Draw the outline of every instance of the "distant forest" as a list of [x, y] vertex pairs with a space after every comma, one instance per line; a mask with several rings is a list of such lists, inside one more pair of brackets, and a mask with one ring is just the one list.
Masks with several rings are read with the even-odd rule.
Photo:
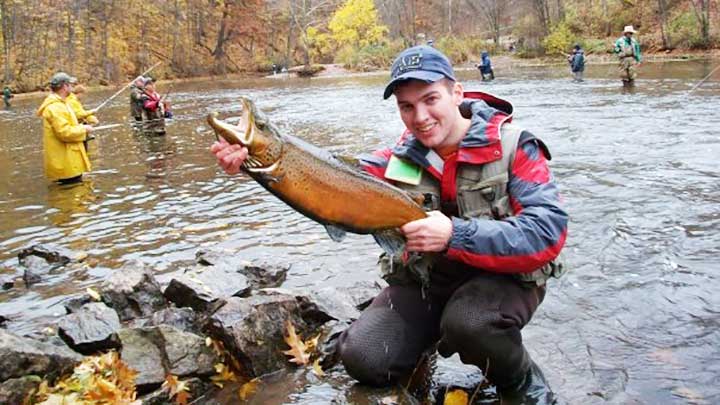
[[17, 91], [40, 90], [54, 71], [64, 70], [91, 84], [119, 83], [138, 74], [159, 60], [165, 62], [155, 71], [163, 78], [189, 77], [232, 73], [270, 71], [272, 64], [287, 67], [325, 63], [339, 63], [358, 70], [386, 68], [397, 51], [408, 45], [431, 39], [457, 63], [476, 58], [480, 51], [503, 52], [513, 43], [517, 55], [529, 57], [566, 52], [577, 41], [593, 52], [608, 52], [612, 39], [621, 35], [623, 25], [634, 25], [645, 51], [717, 48], [720, 44], [718, 0], [327, 0], [64, 0], [0, 0], [0, 17], [2, 24], [2, 71], [4, 82]]

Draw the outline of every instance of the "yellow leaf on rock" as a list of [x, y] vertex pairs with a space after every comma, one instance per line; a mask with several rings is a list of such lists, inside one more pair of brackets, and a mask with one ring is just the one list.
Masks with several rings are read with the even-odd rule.
[[325, 374], [320, 364], [320, 359], [317, 359], [313, 362], [312, 369], [315, 375], [319, 377], [323, 377]]
[[469, 400], [467, 392], [459, 389], [455, 389], [445, 393], [444, 404], [447, 405], [467, 405]]
[[293, 325], [290, 321], [286, 321], [286, 327], [287, 335], [283, 338], [290, 348], [290, 350], [283, 351], [283, 353], [292, 357], [289, 361], [299, 365], [307, 365], [311, 356], [307, 353], [307, 349], [305, 344], [297, 334]]
[[257, 391], [259, 381], [256, 377], [241, 386], [238, 392], [239, 399], [245, 401]]
[[215, 368], [217, 374], [211, 377], [211, 381], [216, 385], [221, 388], [223, 387], [225, 382], [232, 381], [237, 381], [237, 377], [235, 375], [225, 364], [221, 363], [216, 363]]

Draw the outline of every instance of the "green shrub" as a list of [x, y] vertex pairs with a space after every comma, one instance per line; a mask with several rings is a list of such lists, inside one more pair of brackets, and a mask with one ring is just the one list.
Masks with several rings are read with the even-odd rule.
[[702, 37], [699, 28], [699, 24], [695, 15], [692, 11], [687, 11], [678, 15], [669, 22], [668, 27], [668, 33], [671, 39], [673, 45], [688, 48], [693, 48], [702, 47]]
[[453, 64], [459, 64], [467, 61], [473, 53], [473, 46], [472, 48], [473, 41], [468, 39], [464, 39], [452, 36], [445, 37], [442, 37], [434, 42], [434, 46], [446, 55], [451, 60]]
[[334, 61], [342, 65], [348, 69], [363, 71], [367, 71], [379, 69], [389, 69], [396, 55], [405, 47], [401, 40], [388, 42], [386, 41], [380, 44], [366, 46], [360, 49], [356, 49], [349, 45], [344, 46], [337, 51]]
[[549, 35], [543, 39], [543, 46], [547, 54], [552, 55], [562, 55], [567, 54], [572, 47], [575, 39], [566, 22], [562, 21], [553, 26]]

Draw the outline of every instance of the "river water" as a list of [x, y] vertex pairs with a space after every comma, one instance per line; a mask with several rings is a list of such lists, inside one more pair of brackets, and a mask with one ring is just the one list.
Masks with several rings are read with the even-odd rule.
[[[490, 92], [515, 104], [515, 121], [544, 139], [553, 154], [552, 167], [571, 217], [569, 238], [564, 252], [571, 271], [561, 279], [552, 281], [546, 299], [524, 333], [528, 348], [559, 395], [568, 403], [720, 403], [720, 208], [720, 84], [718, 72], [691, 93], [692, 88], [717, 65], [717, 61], [646, 63], [633, 91], [623, 89], [611, 65], [589, 66], [584, 84], [572, 83], [564, 66], [498, 70], [495, 83], [480, 83], [476, 70], [458, 72], [467, 88]], [[62, 301], [102, 282], [109, 273], [132, 260], [152, 266], [160, 276], [170, 274], [204, 248], [222, 249], [238, 259], [292, 262], [287, 287], [346, 286], [379, 277], [374, 263], [380, 251], [369, 236], [352, 235], [342, 243], [333, 243], [322, 228], [274, 198], [246, 177], [224, 175], [207, 150], [213, 139], [203, 118], [210, 111], [237, 116], [240, 95], [250, 96], [283, 129], [340, 155], [352, 155], [392, 144], [402, 128], [393, 100], [381, 100], [385, 74], [342, 78], [218, 80], [177, 84], [170, 95], [176, 119], [168, 125], [166, 137], [145, 137], [125, 126], [98, 132], [89, 150], [94, 169], [80, 186], [62, 187], [45, 182], [42, 170], [41, 121], [33, 114], [42, 98], [16, 100], [12, 110], [0, 112], [0, 276], [18, 275], [17, 252], [34, 244], [53, 244], [89, 254], [84, 264], [50, 276], [28, 290], [18, 281], [15, 288], [0, 292], [0, 315], [10, 318], [6, 329], [22, 334], [36, 333], [63, 312]], [[122, 95], [98, 114], [103, 123], [127, 122], [127, 98]], [[94, 107], [113, 91], [87, 93], [84, 104]]]

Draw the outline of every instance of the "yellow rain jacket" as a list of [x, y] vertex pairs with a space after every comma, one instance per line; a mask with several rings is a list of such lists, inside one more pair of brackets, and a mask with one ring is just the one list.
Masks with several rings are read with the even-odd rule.
[[57, 94], [52, 93], [46, 97], [36, 114], [43, 118], [44, 165], [46, 176], [51, 180], [71, 178], [91, 170], [91, 166], [83, 142], [87, 135], [85, 128], [80, 124], [70, 106]]
[[78, 121], [93, 125], [97, 124], [100, 121], [93, 114], [85, 110], [82, 104], [75, 94], [71, 92], [66, 98], [66, 102], [72, 109], [75, 114]]

